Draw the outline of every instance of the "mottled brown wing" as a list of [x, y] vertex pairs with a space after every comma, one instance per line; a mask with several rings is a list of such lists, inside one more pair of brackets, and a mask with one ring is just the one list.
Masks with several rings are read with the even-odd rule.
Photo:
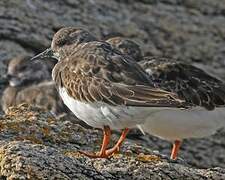
[[90, 76], [97, 77], [101, 79], [104, 79], [108, 81], [120, 83], [130, 85], [134, 85], [138, 84], [151, 86], [154, 87], [154, 85], [151, 80], [147, 73], [129, 56], [124, 55], [118, 50], [114, 48], [108, 43], [95, 41], [96, 42], [90, 42], [85, 45], [81, 45], [77, 47], [75, 53], [70, 56], [67, 64], [70, 64], [71, 67], [79, 66], [79, 70], [75, 68], [76, 73], [80, 70], [86, 76]]
[[147, 58], [142, 62], [140, 64], [145, 70], [151, 74], [152, 80], [162, 88], [165, 90], [176, 93], [181, 99], [185, 99], [189, 103], [193, 105], [202, 106], [210, 110], [211, 110], [217, 107], [225, 106], [225, 84], [221, 81], [214, 77], [213, 77], [202, 70], [194, 66], [189, 64], [185, 64], [181, 62], [163, 58]]
[[[107, 103], [111, 105], [116, 105], [139, 106], [151, 106], [156, 107], [160, 106], [165, 107], [170, 107], [174, 106], [175, 107], [182, 106], [182, 101], [176, 97], [173, 93], [169, 93], [165, 91], [159, 89], [138, 85], [134, 86], [114, 83], [112, 84], [104, 80], [97, 78], [93, 77], [89, 78], [79, 76], [81, 77], [70, 82], [62, 80], [63, 84], [70, 96], [78, 100], [86, 102], [103, 102]], [[62, 72], [62, 77], [69, 76], [72, 78], [77, 76], [76, 74], [69, 71]]]
[[[56, 81], [57, 85], [60, 86], [65, 87], [69, 95], [78, 100], [88, 102], [105, 102], [112, 105], [143, 106], [162, 107], [184, 107], [183, 101], [174, 94], [154, 87], [146, 74], [139, 65], [123, 56], [119, 53], [110, 49], [106, 49], [101, 46], [93, 47], [96, 48], [92, 51], [93, 46], [89, 46], [88, 51], [83, 54], [76, 53], [76, 54], [57, 64], [53, 73], [55, 77], [59, 77]], [[60, 68], [56, 67], [60, 65]]]

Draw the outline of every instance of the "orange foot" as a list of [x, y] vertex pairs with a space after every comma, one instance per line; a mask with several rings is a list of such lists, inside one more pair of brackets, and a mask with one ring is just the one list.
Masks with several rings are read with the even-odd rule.
[[106, 153], [109, 157], [110, 156], [119, 152], [120, 150], [120, 148], [122, 144], [125, 139], [127, 134], [128, 134], [129, 130], [130, 129], [126, 128], [122, 131], [122, 133], [119, 139], [114, 147], [106, 151]]
[[109, 144], [111, 133], [110, 128], [107, 126], [105, 126], [103, 132], [104, 130], [104, 136], [102, 146], [100, 152], [95, 153], [91, 153], [80, 151], [78, 152], [88, 157], [93, 158], [108, 158], [112, 155], [119, 152], [120, 148], [120, 147], [126, 136], [129, 130], [128, 128], [124, 129], [118, 141], [114, 147], [108, 150], [107, 149], [108, 144]]
[[99, 152], [95, 154], [96, 153], [91, 153], [80, 151], [78, 152], [82, 154], [83, 154], [88, 157], [93, 158], [107, 158], [109, 157], [106, 152], [107, 147], [109, 144], [111, 135], [111, 131], [109, 126], [104, 126], [103, 133], [104, 135], [102, 144], [100, 152]]
[[178, 152], [180, 148], [181, 144], [181, 141], [179, 140], [175, 140], [174, 145], [173, 143], [173, 148], [171, 152], [171, 158], [172, 160], [176, 160], [177, 158]]

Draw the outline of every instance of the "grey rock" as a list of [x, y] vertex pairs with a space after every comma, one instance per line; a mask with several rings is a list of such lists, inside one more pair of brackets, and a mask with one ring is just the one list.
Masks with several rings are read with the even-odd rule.
[[[178, 0], [154, 0], [148, 1], [144, 0], [138, 1], [128, 0], [124, 1], [118, 0], [111, 1], [93, 0], [84, 1], [78, 0], [51, 1], [37, 0], [0, 0], [0, 82], [6, 71], [8, 62], [12, 58], [19, 55], [32, 55], [40, 52], [49, 46], [53, 33], [63, 26], [80, 26], [86, 28], [102, 39], [109, 37], [116, 34], [131, 38], [141, 45], [145, 55], [164, 55], [182, 60], [199, 64], [210, 73], [215, 74], [225, 80], [224, 42], [225, 34], [224, 26], [225, 16], [225, 5], [224, 0], [186, 0], [182, 1]], [[42, 120], [39, 116], [37, 123], [28, 120], [24, 121], [21, 108], [20, 107], [21, 115], [15, 115], [11, 123], [11, 117], [1, 117], [1, 124], [0, 140], [6, 149], [10, 149], [11, 146], [16, 147], [22, 151], [23, 147], [29, 147], [35, 151], [39, 151], [35, 144], [40, 144], [41, 147], [52, 148], [57, 151], [77, 151], [77, 149], [84, 149], [90, 151], [97, 148], [96, 143], [100, 144], [101, 131], [90, 129], [85, 129], [63, 118], [62, 121], [53, 121], [54, 123], [50, 125], [46, 123], [47, 114], [41, 113]], [[180, 157], [193, 168], [188, 167], [184, 164], [176, 164], [165, 161], [163, 166], [144, 164], [139, 167], [147, 167], [148, 171], [145, 168], [135, 171], [135, 165], [130, 170], [124, 162], [125, 169], [119, 169], [118, 176], [114, 176], [118, 170], [113, 171], [114, 164], [106, 160], [95, 161], [101, 164], [95, 167], [101, 167], [106, 161], [106, 172], [117, 178], [135, 177], [141, 179], [141, 170], [156, 179], [160, 179], [171, 173], [177, 174], [177, 179], [189, 179], [200, 178], [217, 179], [223, 179], [225, 164], [225, 158], [224, 129], [221, 132], [209, 138], [189, 140], [185, 141], [181, 149]], [[140, 136], [130, 140], [124, 146], [123, 151], [135, 144], [139, 144], [143, 148], [148, 147], [152, 150], [157, 150], [162, 154], [168, 155], [172, 144], [151, 136]], [[9, 173], [15, 169], [7, 170], [3, 176], [13, 178]], [[211, 168], [217, 166], [222, 168], [208, 169], [204, 170], [195, 168]], [[28, 177], [18, 171], [17, 177]], [[5, 86], [0, 83], [0, 96]], [[86, 159], [81, 157], [82, 163], [87, 164]], [[167, 171], [157, 171], [161, 168], [165, 168]], [[98, 177], [106, 177], [104, 173]], [[23, 142], [23, 140], [29, 140], [29, 142]], [[135, 173], [140, 176], [133, 176]], [[146, 151], [151, 154], [151, 150]], [[93, 160], [89, 160], [90, 165]], [[129, 173], [126, 174], [127, 167]], [[84, 175], [84, 179], [89, 177]], [[19, 159], [20, 156], [14, 156]], [[5, 120], [9, 118], [9, 122]], [[40, 128], [44, 126], [44, 130]], [[13, 161], [9, 161], [8, 165]], [[49, 128], [51, 133], [48, 133]], [[15, 164], [11, 167], [16, 167]]]
[[90, 151], [98, 146], [97, 140], [100, 140], [101, 134], [99, 130], [83, 129], [80, 125], [54, 119], [50, 114], [42, 109], [23, 104], [16, 107], [12, 107], [6, 115], [0, 117], [0, 125], [1, 129], [0, 138], [0, 177], [3, 179], [197, 179], [225, 179], [225, 170], [221, 168], [202, 169], [194, 168], [181, 161], [172, 162], [145, 147], [136, 145], [129, 141], [124, 144], [123, 149], [123, 153], [114, 155], [109, 159], [91, 159], [78, 153], [78, 149], [85, 149]]
[[[30, 53], [35, 53], [39, 52], [50, 45], [51, 38], [55, 31], [64, 26], [80, 26], [86, 28], [101, 38], [109, 36], [116, 33], [129, 37], [141, 44], [141, 47], [147, 55], [165, 55], [187, 61], [201, 62], [220, 69], [225, 67], [224, 60], [224, 40], [225, 34], [223, 22], [224, 22], [225, 3], [219, 0], [209, 1], [206, 2], [202, 0], [196, 2], [194, 1], [161, 0], [155, 1], [107, 1], [107, 3], [101, 0], [82, 1], [78, 0], [72, 1], [68, 0], [62, 1], [56, 1], [32, 0], [26, 1], [20, 0], [16, 1], [12, 0], [2, 0], [0, 3], [0, 24], [1, 22], [0, 33], [1, 41], [5, 41], [13, 43], [20, 49]], [[20, 52], [7, 45], [9, 43], [4, 43], [3, 45], [7, 54], [12, 52], [18, 55]], [[8, 59], [3, 51], [0, 59], [4, 60]], [[225, 78], [224, 72], [222, 75]]]

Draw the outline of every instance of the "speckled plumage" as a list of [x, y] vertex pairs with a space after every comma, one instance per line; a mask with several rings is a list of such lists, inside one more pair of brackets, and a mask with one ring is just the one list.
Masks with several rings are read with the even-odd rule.
[[[138, 62], [140, 65], [148, 74], [155, 86], [175, 94], [189, 105], [189, 108], [183, 109], [168, 109], [162, 108], [157, 111], [151, 113], [150, 117], [141, 125], [142, 131], [152, 134], [161, 138], [174, 141], [174, 146], [171, 155], [171, 159], [176, 159], [181, 140], [188, 138], [198, 138], [208, 136], [214, 134], [219, 129], [225, 126], [225, 84], [220, 80], [208, 74], [204, 71], [190, 64], [184, 63], [176, 60], [158, 57], [144, 57], [141, 61], [134, 56], [131, 56], [133, 60]], [[118, 50], [130, 52], [128, 50], [124, 50], [124, 48], [131, 48], [124, 43], [122, 50], [117, 46]], [[127, 42], [121, 37], [120, 46], [122, 42]]]
[[[47, 49], [43, 52], [32, 59], [49, 57], [56, 58], [58, 62], [53, 69], [52, 76], [55, 82], [60, 95], [67, 106], [76, 116], [91, 126], [98, 128], [102, 128], [104, 132], [103, 144], [99, 153], [93, 155], [84, 153], [90, 157], [108, 157], [118, 150], [125, 138], [130, 128], [135, 127], [146, 121], [152, 111], [157, 111], [159, 107], [170, 108], [180, 108], [188, 105], [173, 93], [157, 88], [148, 74], [129, 56], [124, 54], [106, 42], [97, 40], [94, 36], [84, 30], [71, 27], [67, 27], [59, 30], [54, 36], [52, 41], [51, 48]], [[111, 134], [110, 129], [123, 129], [120, 139], [112, 149], [107, 150]]]
[[[167, 91], [174, 92], [179, 98], [183, 99], [191, 106], [201, 106], [209, 110], [212, 110], [216, 107], [221, 107], [225, 106], [225, 84], [220, 80], [208, 74], [202, 70], [190, 64], [181, 62], [181, 61], [160, 57], [150, 57], [138, 58], [130, 54], [126, 54], [133, 58], [150, 76], [152, 81], [156, 86], [161, 88]], [[138, 47], [138, 45], [134, 42], [125, 38], [120, 37], [116, 37], [116, 41], [114, 41], [114, 38], [108, 39], [107, 42], [111, 43], [120, 50], [124, 52], [127, 52], [134, 47]], [[129, 42], [129, 45], [126, 43]]]
[[225, 107], [225, 84], [220, 80], [208, 74], [202, 70], [192, 65], [178, 61], [173, 60], [164, 58], [150, 57], [152, 58], [146, 57], [140, 64], [152, 77], [154, 83], [166, 90], [176, 93], [179, 97], [187, 102], [192, 106], [201, 106], [209, 110], [212, 110], [217, 107]]
[[[59, 57], [59, 61], [53, 69], [53, 78], [58, 88], [64, 91], [59, 91], [67, 94], [62, 97], [70, 97], [77, 102], [81, 102], [87, 104], [92, 104], [96, 110], [96, 113], [103, 113], [101, 109], [105, 106], [115, 113], [112, 109], [116, 106], [121, 107], [122, 105], [126, 109], [131, 106], [138, 107], [182, 107], [186, 105], [172, 93], [167, 92], [155, 87], [148, 75], [144, 72], [140, 66], [135, 62], [116, 49], [115, 49], [107, 43], [98, 40], [84, 30], [78, 30], [74, 28], [65, 28], [57, 32], [53, 38], [52, 45], [52, 49]], [[92, 122], [92, 118], [80, 115], [81, 111], [72, 108], [71, 101], [66, 103], [78, 117], [80, 116], [85, 122], [95, 127], [94, 123]], [[101, 127], [112, 124], [105, 120], [105, 122], [101, 120]], [[119, 114], [114, 114], [114, 118], [109, 120], [113, 122], [116, 119], [120, 119]], [[68, 39], [68, 35], [71, 38], [68, 44], [66, 43], [58, 43], [65, 41], [62, 39]], [[119, 126], [115, 129], [121, 129], [126, 127]], [[88, 108], [84, 108], [83, 111], [87, 111], [88, 114]], [[145, 119], [139, 119], [140, 124]], [[99, 123], [96, 123], [96, 127], [100, 127]], [[77, 105], [77, 107], [81, 108], [81, 104]], [[94, 121], [98, 120], [93, 117]]]
[[182, 106], [181, 101], [175, 101], [173, 94], [169, 94], [165, 91], [162, 91], [158, 89], [154, 89], [153, 85], [149, 86], [151, 84], [151, 80], [147, 78], [145, 73], [141, 69], [140, 67], [133, 63], [128, 59], [123, 59], [123, 56], [117, 52], [113, 52], [110, 46], [101, 42], [91, 42], [77, 47], [78, 53], [59, 62], [55, 67], [53, 71], [53, 77], [59, 87], [65, 87], [67, 90], [69, 95], [75, 99], [86, 102], [95, 102], [100, 101], [112, 105], [119, 105], [142, 106], [172, 106], [176, 104]]
[[112, 37], [114, 38], [107, 39], [106, 42], [107, 42], [113, 46], [115, 48], [119, 49], [122, 53], [130, 56], [137, 61], [141, 61], [143, 58], [143, 56], [140, 46], [136, 43], [126, 38], [118, 37]]

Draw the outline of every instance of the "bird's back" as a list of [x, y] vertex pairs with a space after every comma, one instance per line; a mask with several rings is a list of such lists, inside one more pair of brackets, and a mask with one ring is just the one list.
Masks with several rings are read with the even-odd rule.
[[145, 58], [140, 64], [151, 77], [155, 84], [168, 91], [170, 91], [178, 94], [179, 97], [186, 100], [186, 101], [194, 106], [202, 106], [210, 110], [214, 109], [216, 107], [225, 107], [225, 84], [220, 80], [208, 74], [204, 71], [190, 64], [186, 64], [182, 62], [164, 58], [157, 58], [154, 57], [150, 58]]

